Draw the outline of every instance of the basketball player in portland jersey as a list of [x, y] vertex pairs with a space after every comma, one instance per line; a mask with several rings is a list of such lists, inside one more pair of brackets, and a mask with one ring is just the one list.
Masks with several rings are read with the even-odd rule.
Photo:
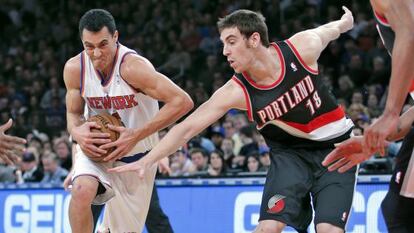
[[[113, 17], [109, 12], [99, 9], [94, 9], [85, 13], [79, 21], [79, 31], [84, 51], [67, 61], [64, 70], [64, 79], [67, 90], [66, 102], [68, 131], [78, 144], [78, 148], [73, 171], [73, 181], [72, 196], [69, 208], [69, 218], [73, 233], [91, 233], [93, 228], [92, 222], [91, 204], [106, 204], [103, 223], [98, 232], [142, 232], [148, 210], [157, 165], [153, 164], [142, 180], [136, 178], [136, 173], [108, 174], [107, 169], [142, 159], [158, 142], [158, 136], [157, 131], [164, 128], [174, 122], [190, 110], [193, 104], [189, 96], [165, 76], [157, 72], [149, 61], [132, 50], [118, 43], [118, 33]], [[110, 127], [121, 134], [119, 139], [111, 143], [107, 133], [90, 132], [92, 128], [100, 128], [96, 123], [83, 121], [84, 108], [86, 104], [88, 117], [96, 114], [105, 113], [114, 114], [120, 117], [125, 127]], [[93, 162], [90, 158], [102, 157], [112, 146], [116, 148], [102, 163]], [[158, 101], [162, 101], [166, 104], [159, 110]]]
[[414, 26], [414, 1], [410, 0], [404, 1], [397, 1], [371, 0], [378, 31], [385, 46], [392, 58], [392, 71], [386, 108], [381, 118], [368, 129], [363, 138], [359, 137], [352, 138], [344, 142], [328, 155], [323, 164], [329, 166], [329, 170], [338, 169], [341, 173], [369, 158], [376, 152], [384, 154], [383, 148], [385, 144], [384, 136], [387, 141], [399, 140], [405, 136], [402, 146], [396, 158], [396, 163], [390, 183], [389, 191], [382, 203], [382, 210], [388, 230], [390, 233], [414, 232], [414, 223], [411, 218], [414, 214], [414, 159], [412, 155], [414, 147], [414, 130], [412, 126], [414, 122], [414, 107], [412, 107], [398, 119], [397, 124], [391, 123], [395, 117], [399, 115], [400, 109], [406, 98], [407, 89], [414, 99], [414, 83], [411, 79], [412, 75], [411, 67], [414, 65], [414, 61], [411, 56], [414, 52], [414, 37], [412, 33]]
[[1, 159], [6, 163], [11, 165], [18, 161], [18, 155], [22, 153], [24, 149], [24, 145], [26, 142], [26, 140], [22, 138], [5, 134], [6, 131], [11, 127], [13, 122], [10, 118], [9, 121], [2, 125], [0, 125], [0, 159]]
[[220, 37], [224, 45], [223, 53], [236, 73], [226, 84], [214, 93], [212, 97], [181, 123], [175, 126], [149, 154], [140, 161], [109, 170], [113, 172], [136, 171], [143, 177], [156, 161], [172, 153], [187, 141], [218, 120], [232, 108], [246, 110], [249, 119], [255, 123], [271, 149], [271, 165], [267, 175], [262, 199], [259, 222], [255, 232], [275, 233], [281, 232], [287, 224], [302, 232], [307, 229], [312, 220], [311, 195], [315, 212], [314, 221], [318, 232], [343, 232], [348, 218], [351, 206], [356, 176], [355, 169], [347, 173], [330, 173], [320, 164], [325, 156], [334, 148], [334, 144], [349, 138], [354, 123], [345, 117], [343, 109], [337, 104], [335, 99], [323, 84], [318, 69], [317, 60], [330, 41], [334, 40], [353, 27], [353, 17], [351, 12], [344, 7], [345, 12], [340, 20], [334, 21], [314, 29], [299, 32], [287, 40], [269, 44], [267, 29], [264, 18], [261, 14], [247, 10], [238, 10], [226, 16], [218, 21]]

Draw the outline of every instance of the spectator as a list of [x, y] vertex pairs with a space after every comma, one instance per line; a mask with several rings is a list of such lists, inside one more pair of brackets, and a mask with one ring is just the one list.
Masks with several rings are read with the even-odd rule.
[[256, 152], [252, 152], [251, 154], [247, 156], [247, 171], [250, 172], [258, 172], [260, 168], [260, 164], [259, 157], [257, 151]]
[[191, 168], [190, 171], [190, 175], [193, 175], [199, 173], [207, 172], [208, 167], [208, 163], [209, 157], [206, 151], [200, 148], [194, 148], [190, 150], [190, 157], [193, 164], [192, 170]]
[[344, 99], [348, 101], [350, 101], [353, 93], [354, 85], [354, 84], [348, 75], [342, 75], [338, 80], [338, 90], [337, 88], [334, 92], [335, 96], [337, 96]]
[[16, 181], [15, 168], [11, 166], [8, 166], [3, 159], [0, 158], [0, 182], [3, 183], [13, 183]]
[[180, 149], [174, 153], [171, 157], [171, 163], [170, 168], [171, 166], [171, 172], [170, 176], [174, 177], [181, 176], [188, 176], [193, 166], [193, 165], [192, 161], [188, 158], [186, 152], [182, 149]]
[[223, 157], [228, 168], [234, 168], [232, 162], [235, 156], [233, 152], [234, 148], [234, 143], [232, 139], [230, 138], [224, 138], [221, 145], [221, 150], [223, 153]]
[[211, 176], [224, 176], [226, 172], [227, 169], [226, 164], [223, 157], [223, 153], [220, 151], [216, 150], [211, 153], [209, 159], [208, 174]]
[[57, 155], [59, 159], [59, 165], [63, 168], [69, 171], [72, 167], [72, 161], [71, 150], [68, 142], [63, 138], [58, 138], [60, 139], [55, 140], [53, 146], [53, 150]]
[[224, 138], [224, 134], [223, 132], [224, 130], [220, 127], [214, 127], [210, 133], [211, 140], [215, 146], [215, 148], [221, 148], [221, 144], [222, 144]]
[[259, 153], [260, 167], [259, 171], [262, 171], [267, 172], [269, 169], [271, 163], [270, 156], [270, 149], [268, 147], [264, 146], [260, 147], [259, 148]]
[[42, 156], [42, 162], [44, 170], [44, 176], [42, 180], [40, 181], [43, 183], [62, 183], [68, 174], [68, 171], [60, 166], [59, 163], [59, 159], [56, 154], [52, 153], [49, 153]]
[[31, 152], [25, 152], [22, 157], [21, 166], [22, 175], [23, 181], [24, 183], [31, 182], [39, 182], [43, 179], [44, 175], [44, 174], [40, 167], [39, 166], [34, 154]]

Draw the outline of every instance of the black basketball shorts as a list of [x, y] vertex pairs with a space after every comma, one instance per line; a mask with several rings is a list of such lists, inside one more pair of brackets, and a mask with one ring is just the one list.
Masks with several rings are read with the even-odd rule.
[[325, 157], [332, 149], [275, 149], [271, 151], [271, 165], [267, 175], [262, 200], [259, 221], [264, 220], [276, 220], [284, 223], [300, 231], [306, 230], [312, 220], [312, 205], [315, 212], [315, 217], [314, 222], [315, 226], [319, 223], [328, 223], [344, 229], [351, 209], [353, 196], [356, 180], [356, 168], [351, 169], [345, 173], [329, 172], [321, 163]]

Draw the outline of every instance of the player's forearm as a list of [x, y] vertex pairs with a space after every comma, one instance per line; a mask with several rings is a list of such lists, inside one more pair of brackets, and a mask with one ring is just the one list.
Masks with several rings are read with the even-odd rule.
[[402, 107], [406, 99], [412, 79], [413, 75], [412, 69], [414, 66], [414, 59], [411, 57], [414, 52], [414, 37], [411, 32], [408, 31], [396, 34], [396, 35], [392, 56], [392, 68], [388, 95], [384, 115], [389, 115], [394, 116], [400, 114]]
[[186, 97], [179, 97], [169, 103], [167, 103], [163, 106], [155, 117], [142, 128], [136, 130], [136, 131], [140, 138], [140, 140], [149, 136], [167, 127], [172, 124], [178, 120], [187, 113], [193, 108], [193, 102], [189, 97], [185, 96]]
[[401, 139], [407, 135], [411, 128], [414, 121], [414, 107], [411, 107], [410, 109], [401, 116], [400, 115], [399, 121], [397, 126], [393, 131], [387, 138], [388, 141], [395, 141]]
[[156, 147], [152, 149], [148, 155], [144, 157], [148, 162], [152, 164], [172, 154], [177, 151], [180, 147], [186, 143], [192, 138], [202, 131], [204, 129], [199, 129], [194, 127], [190, 124], [184, 121], [179, 124], [173, 127], [163, 138], [157, 145]]
[[74, 127], [76, 127], [80, 125], [85, 121], [82, 115], [69, 112], [67, 112], [67, 129], [69, 133], [73, 137], [72, 131]]
[[344, 21], [342, 20], [338, 20], [320, 26], [316, 28], [311, 30], [312, 31], [316, 33], [320, 38], [324, 49], [327, 46], [329, 42], [338, 38], [339, 38], [340, 34], [345, 32], [349, 30], [344, 26]]

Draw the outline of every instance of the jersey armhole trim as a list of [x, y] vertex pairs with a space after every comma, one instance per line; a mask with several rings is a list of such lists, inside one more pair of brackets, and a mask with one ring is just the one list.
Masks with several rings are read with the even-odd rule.
[[313, 75], [318, 75], [319, 73], [319, 71], [312, 68], [306, 64], [293, 44], [287, 39], [288, 40], [285, 40], [286, 43], [293, 52], [296, 57], [299, 61], [303, 68], [304, 68], [310, 73], [315, 74]]
[[389, 24], [387, 19], [383, 16], [381, 16], [378, 12], [374, 11], [374, 14], [376, 18], [381, 24], [385, 26], [390, 27], [390, 24]]
[[247, 105], [247, 113], [249, 121], [253, 122], [252, 108], [250, 100], [250, 97], [248, 92], [246, 88], [240, 80], [234, 75], [233, 74], [232, 80], [240, 86], [243, 91], [245, 99], [245, 101]]
[[120, 78], [125, 81], [126, 85], [127, 83], [129, 87], [136, 93], [143, 93], [143, 92], [129, 84], [123, 77], [121, 73], [121, 66], [124, 61], [124, 60], [126, 56], [131, 54], [135, 55], [139, 55], [134, 51], [129, 51], [124, 54], [123, 55], [120, 61], [119, 68], [119, 72], [118, 70]]
[[85, 79], [85, 62], [84, 53], [83, 51], [80, 55], [80, 61], [81, 59], [80, 64], [81, 67], [80, 71], [81, 69], [80, 82], [80, 95], [83, 96], [84, 96], [84, 87], [85, 83], [84, 85]]

